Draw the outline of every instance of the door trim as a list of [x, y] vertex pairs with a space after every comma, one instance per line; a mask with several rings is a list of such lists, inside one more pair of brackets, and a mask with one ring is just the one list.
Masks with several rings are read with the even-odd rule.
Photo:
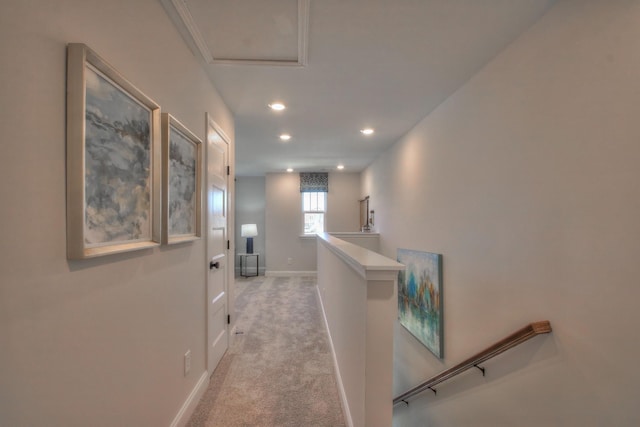
[[[206, 203], [207, 209], [205, 213], [205, 228], [206, 232], [202, 234], [205, 239], [205, 292], [206, 296], [205, 301], [205, 364], [208, 374], [211, 375], [216, 366], [208, 366], [210, 346], [209, 339], [209, 319], [211, 314], [210, 310], [211, 308], [209, 290], [209, 264], [211, 257], [208, 241], [209, 221], [208, 203]], [[228, 168], [230, 168], [231, 158], [231, 145], [229, 137], [215, 121], [207, 111], [205, 114], [205, 138], [204, 143], [206, 150], [205, 167], [208, 168], [209, 164], [209, 156], [208, 143], [210, 135], [210, 129], [217, 133], [227, 146], [226, 155], [226, 163]], [[234, 277], [229, 275], [230, 267], [235, 268], [233, 260], [230, 256], [232, 252], [233, 245], [228, 245], [226, 249], [226, 262], [227, 266], [226, 289], [223, 296], [226, 300], [227, 313], [225, 313], [225, 317], [231, 314], [232, 307], [230, 304], [230, 288], [232, 284], [231, 279]], [[225, 205], [227, 222], [226, 225], [227, 240], [231, 241], [231, 236], [233, 236], [234, 230], [230, 215], [232, 214], [231, 207], [230, 174], [226, 174], [226, 196]], [[203, 187], [205, 188], [204, 200], [208, 200], [206, 193], [210, 186], [208, 174], [205, 169], [203, 174], [205, 182]], [[229, 323], [225, 324], [227, 340], [227, 350], [231, 342], [231, 331]], [[215, 343], [222, 337], [218, 336], [215, 340]]]

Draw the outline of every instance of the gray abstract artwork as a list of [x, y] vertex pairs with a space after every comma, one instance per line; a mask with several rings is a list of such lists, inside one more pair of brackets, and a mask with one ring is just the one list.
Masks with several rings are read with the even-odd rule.
[[108, 243], [150, 240], [151, 234], [151, 141], [150, 137], [151, 111], [129, 96], [119, 87], [88, 66], [86, 72], [85, 193], [85, 243], [89, 246], [98, 246]]
[[187, 235], [195, 233], [196, 225], [196, 174], [197, 146], [183, 135], [172, 127], [170, 132], [169, 155], [169, 185], [168, 228], [169, 235]]

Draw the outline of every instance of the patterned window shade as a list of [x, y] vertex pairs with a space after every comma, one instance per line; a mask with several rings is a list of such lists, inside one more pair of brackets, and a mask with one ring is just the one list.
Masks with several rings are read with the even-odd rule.
[[311, 173], [300, 173], [300, 193], [309, 192], [328, 192], [328, 173], [320, 173], [315, 172]]

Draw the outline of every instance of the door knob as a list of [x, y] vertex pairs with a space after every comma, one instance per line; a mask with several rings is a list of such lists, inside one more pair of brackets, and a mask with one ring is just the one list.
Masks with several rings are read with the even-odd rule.
[[209, 267], [211, 269], [219, 269], [220, 265], [221, 264], [217, 261], [215, 262], [211, 261]]

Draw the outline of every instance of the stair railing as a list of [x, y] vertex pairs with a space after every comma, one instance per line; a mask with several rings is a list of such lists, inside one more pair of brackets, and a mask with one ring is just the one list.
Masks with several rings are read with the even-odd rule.
[[440, 373], [393, 399], [393, 405], [402, 402], [408, 404], [407, 399], [430, 388], [436, 394], [436, 390], [433, 387], [465, 371], [474, 367], [478, 369], [485, 375], [485, 368], [478, 366], [483, 362], [492, 358], [540, 334], [550, 333], [552, 329], [549, 321], [540, 321], [538, 322], [533, 322], [492, 345], [486, 349], [458, 364], [451, 368]]

